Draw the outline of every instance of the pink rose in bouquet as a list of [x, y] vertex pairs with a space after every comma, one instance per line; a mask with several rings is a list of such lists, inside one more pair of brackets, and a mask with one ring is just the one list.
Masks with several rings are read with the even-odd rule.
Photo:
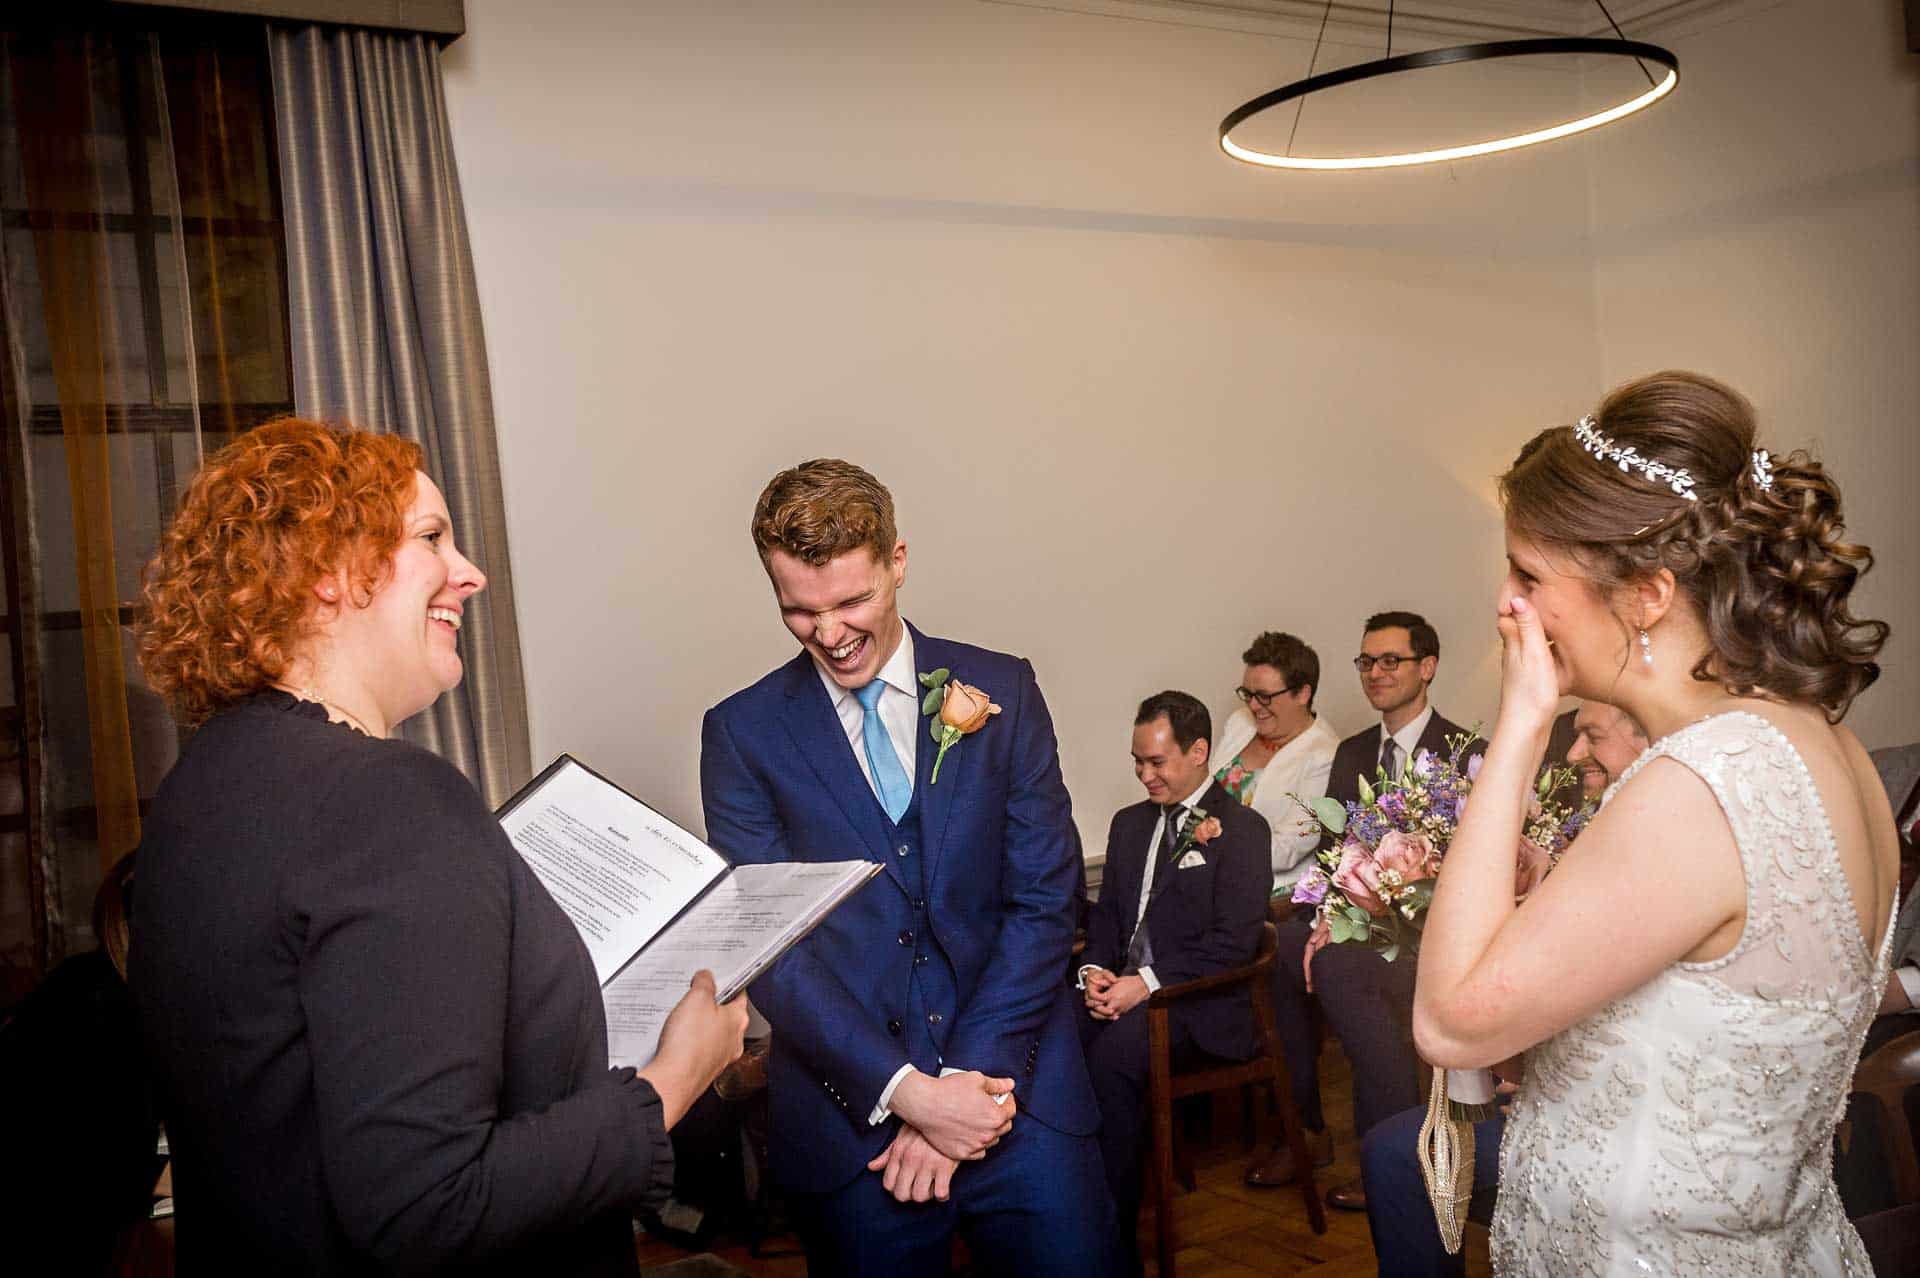
[[1340, 859], [1331, 876], [1333, 885], [1353, 903], [1375, 917], [1386, 916], [1388, 909], [1378, 892], [1380, 868], [1371, 852], [1357, 840], [1347, 840], [1339, 849]]
[[1383, 874], [1389, 872], [1399, 875], [1397, 886], [1401, 887], [1436, 876], [1441, 857], [1425, 834], [1411, 834], [1395, 830], [1386, 834], [1373, 854]]

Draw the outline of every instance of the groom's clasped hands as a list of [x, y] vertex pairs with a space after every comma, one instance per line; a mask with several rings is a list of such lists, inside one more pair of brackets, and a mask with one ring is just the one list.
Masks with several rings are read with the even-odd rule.
[[891, 1109], [903, 1122], [890, 1146], [866, 1165], [870, 1171], [882, 1172], [884, 1189], [899, 1201], [946, 1200], [958, 1162], [980, 1160], [1011, 1129], [1016, 1109], [1012, 1079], [988, 1077], [976, 1071], [957, 1072], [937, 1079], [916, 1071], [902, 1078], [892, 1098]]

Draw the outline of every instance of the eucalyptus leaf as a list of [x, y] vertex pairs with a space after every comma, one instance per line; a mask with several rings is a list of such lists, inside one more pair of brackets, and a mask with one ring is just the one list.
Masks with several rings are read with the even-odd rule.
[[1316, 818], [1324, 828], [1336, 835], [1344, 833], [1347, 822], [1346, 806], [1339, 800], [1326, 796], [1322, 796], [1311, 801], [1310, 807]]
[[1348, 904], [1344, 909], [1348, 917], [1357, 928], [1366, 929], [1370, 927], [1371, 917], [1364, 909], [1357, 905]]
[[1329, 916], [1328, 925], [1330, 939], [1337, 943], [1343, 943], [1356, 939], [1349, 923], [1340, 913], [1335, 913]]
[[921, 703], [923, 716], [935, 714], [943, 702], [944, 694], [942, 689], [936, 687], [929, 690]]
[[933, 687], [935, 682], [931, 673], [921, 673], [917, 677], [920, 684], [924, 687], [930, 688]]
[[939, 718], [935, 717], [930, 722], [930, 736], [935, 743], [943, 743], [943, 736], [947, 726]]
[[1392, 962], [1399, 956], [1400, 950], [1400, 946], [1397, 942], [1389, 945], [1380, 951], [1382, 957], [1385, 961]]

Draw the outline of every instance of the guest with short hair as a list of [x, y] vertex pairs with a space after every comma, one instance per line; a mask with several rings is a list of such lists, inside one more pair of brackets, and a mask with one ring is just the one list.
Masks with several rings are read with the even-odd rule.
[[[1092, 911], [1079, 979], [1086, 1003], [1081, 1035], [1102, 1122], [1100, 1144], [1117, 1211], [1128, 1272], [1139, 1273], [1135, 1223], [1142, 1195], [1141, 1158], [1148, 1130], [1149, 1038], [1144, 1004], [1153, 991], [1247, 965], [1257, 952], [1272, 882], [1269, 827], [1262, 815], [1238, 802], [1209, 774], [1211, 722], [1205, 705], [1185, 692], [1167, 691], [1148, 698], [1138, 707], [1132, 737], [1133, 767], [1147, 798], [1116, 813], [1111, 824], [1100, 896]], [[1202, 1057], [1246, 1061], [1256, 1051], [1256, 1028], [1243, 990], [1227, 989], [1180, 999], [1168, 1009], [1171, 1048], [1176, 1060]]]
[[667, 1196], [674, 1166], [667, 1131], [741, 1049], [745, 1003], [717, 1004], [706, 972], [668, 1016], [656, 1056], [644, 1069], [608, 1069], [605, 1015], [593, 963], [576, 929], [515, 850], [473, 787], [449, 762], [388, 734], [462, 679], [458, 636], [466, 604], [487, 579], [455, 546], [448, 508], [411, 441], [289, 418], [244, 434], [213, 457], [191, 482], [148, 570], [140, 655], [149, 683], [195, 731], [151, 804], [140, 852], [127, 970], [170, 1142], [181, 1272], [343, 1274], [397, 1271], [564, 1275], [637, 1274], [632, 1211]]
[[[1414, 963], [1388, 961], [1364, 946], [1328, 946], [1313, 958], [1313, 987], [1327, 1021], [1352, 1063], [1355, 1137], [1417, 1101], [1419, 1061], [1411, 1035]], [[1358, 801], [1360, 781], [1380, 769], [1398, 774], [1421, 750], [1446, 757], [1450, 741], [1467, 731], [1435, 711], [1428, 690], [1437, 673], [1441, 645], [1436, 630], [1418, 613], [1394, 610], [1368, 617], [1354, 665], [1369, 704], [1381, 715], [1380, 722], [1342, 741], [1335, 752], [1327, 794], [1344, 803]], [[1301, 906], [1280, 927], [1275, 983], [1276, 1020], [1308, 1144], [1318, 1166], [1332, 1162], [1332, 1140], [1322, 1110], [1304, 960], [1313, 925], [1313, 910]], [[1246, 1173], [1248, 1182], [1262, 1187], [1291, 1183], [1296, 1174], [1291, 1150], [1283, 1145]], [[1365, 1209], [1364, 1190], [1358, 1180], [1331, 1187], [1328, 1204], [1351, 1211]], [[1484, 746], [1476, 741], [1461, 758], [1479, 751]]]
[[[1361, 1165], [1370, 1228], [1381, 1278], [1456, 1278], [1465, 1272], [1464, 1252], [1449, 1254], [1444, 1246], [1420, 1167], [1417, 1141], [1427, 1113], [1425, 1105], [1416, 1105], [1374, 1126], [1362, 1140]], [[1582, 701], [1574, 713], [1574, 741], [1562, 757], [1580, 770], [1587, 797], [1595, 797], [1628, 769], [1649, 744], [1643, 730], [1626, 712], [1600, 701]], [[1499, 1175], [1499, 1149], [1506, 1121], [1504, 1112], [1476, 1123], [1471, 1213], [1482, 1219], [1491, 1212]], [[1498, 1069], [1517, 1082], [1518, 1060]]]
[[1325, 795], [1339, 735], [1313, 708], [1320, 679], [1320, 662], [1313, 648], [1292, 634], [1269, 631], [1258, 634], [1242, 655], [1244, 667], [1236, 695], [1243, 704], [1228, 716], [1211, 757], [1215, 779], [1236, 799], [1264, 817], [1272, 832], [1271, 859], [1276, 893], [1287, 889], [1314, 864], [1313, 853], [1319, 844], [1320, 827], [1303, 803]]

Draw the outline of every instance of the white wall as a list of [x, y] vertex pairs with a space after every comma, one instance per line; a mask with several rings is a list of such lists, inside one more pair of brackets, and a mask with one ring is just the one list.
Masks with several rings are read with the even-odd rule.
[[1795, 0], [1672, 42], [1683, 63], [1683, 96], [1635, 129], [1598, 134], [1591, 151], [1600, 349], [1608, 383], [1661, 367], [1693, 368], [1723, 378], [1755, 399], [1764, 446], [1779, 454], [1806, 446], [1830, 467], [1842, 486], [1850, 536], [1873, 547], [1878, 563], [1854, 594], [1856, 612], [1893, 624], [1880, 678], [1847, 720], [1870, 746], [1898, 744], [1920, 737], [1920, 515], [1915, 496], [1920, 464], [1920, 56], [1907, 53], [1900, 6], [1878, 0]]
[[[699, 714], [792, 653], [745, 532], [753, 497], [775, 469], [813, 455], [858, 459], [893, 488], [911, 555], [904, 611], [924, 629], [1031, 655], [1055, 714], [1068, 782], [1090, 851], [1100, 848], [1110, 811], [1137, 796], [1125, 754], [1131, 707], [1148, 692], [1183, 686], [1225, 713], [1245, 641], [1268, 626], [1302, 633], [1327, 665], [1321, 708], [1346, 732], [1368, 717], [1347, 667], [1365, 614], [1390, 605], [1426, 611], [1446, 646], [1435, 699], [1459, 720], [1491, 714], [1496, 698], [1490, 598], [1501, 568], [1490, 480], [1534, 429], [1584, 412], [1608, 379], [1691, 357], [1638, 353], [1594, 305], [1597, 280], [1614, 312], [1616, 238], [1595, 272], [1586, 142], [1438, 170], [1304, 179], [1254, 171], [1220, 157], [1211, 134], [1224, 110], [1304, 69], [1310, 45], [1297, 40], [956, 0], [783, 3], [468, 0], [470, 31], [445, 57], [448, 91], [493, 366], [537, 758], [571, 749], [696, 826]], [[1501, 69], [1506, 92], [1553, 116], [1578, 100], [1573, 75]]]

